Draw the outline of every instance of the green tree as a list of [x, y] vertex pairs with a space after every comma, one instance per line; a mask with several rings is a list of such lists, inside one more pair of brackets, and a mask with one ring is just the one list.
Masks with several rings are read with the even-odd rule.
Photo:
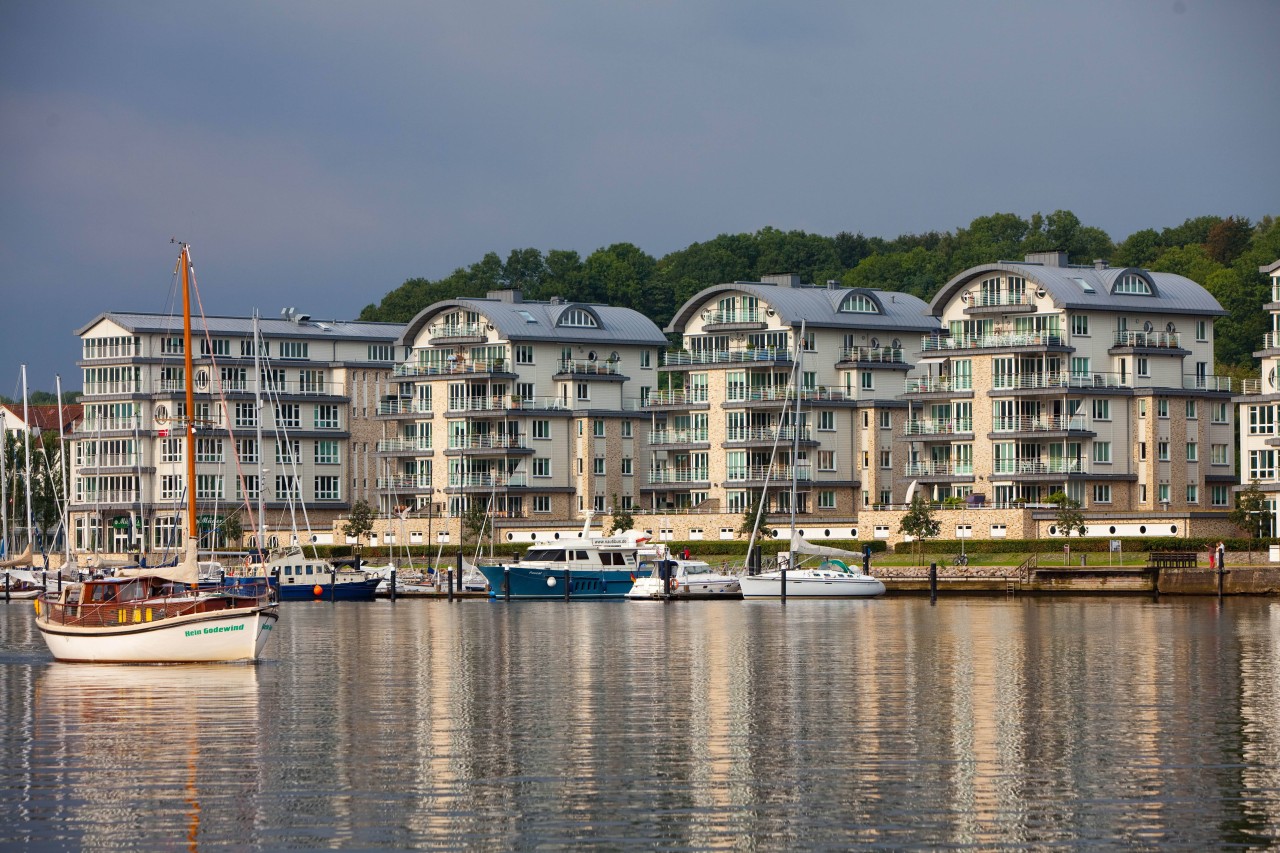
[[348, 521], [344, 524], [343, 529], [345, 536], [355, 538], [357, 553], [359, 553], [367, 536], [372, 532], [375, 514], [369, 503], [360, 498], [353, 503], [349, 514]]
[[618, 498], [618, 494], [613, 494], [613, 512], [609, 532], [610, 536], [615, 533], [630, 531], [634, 526], [634, 520], [630, 509], [622, 506]]
[[1213, 226], [1206, 237], [1204, 247], [1207, 255], [1220, 264], [1229, 265], [1248, 249], [1253, 235], [1253, 227], [1247, 218], [1230, 216]]
[[222, 523], [222, 535], [227, 547], [239, 547], [244, 534], [240, 511], [238, 510], [225, 516]]
[[749, 537], [756, 528], [757, 516], [760, 511], [761, 503], [765, 498], [765, 493], [763, 489], [760, 493], [749, 493], [751, 496], [746, 505], [743, 516], [742, 521], [738, 530], [739, 534]]
[[1087, 532], [1080, 502], [1060, 490], [1050, 495], [1048, 501], [1055, 505], [1055, 520], [1058, 531], [1065, 537], [1069, 538], [1074, 533], [1078, 533], [1082, 538]]
[[475, 545], [477, 552], [480, 548], [485, 531], [489, 529], [487, 508], [485, 502], [473, 498], [468, 500], [468, 504], [461, 518], [464, 535], [464, 539]]
[[933, 507], [923, 495], [917, 492], [913, 497], [908, 510], [900, 522], [899, 533], [913, 537], [912, 547], [913, 563], [920, 564], [925, 542], [939, 535], [941, 527], [939, 521], [935, 518]]
[[1265, 494], [1260, 490], [1258, 481], [1254, 479], [1247, 488], [1237, 493], [1235, 506], [1228, 515], [1230, 521], [1251, 537], [1259, 537], [1267, 508]]

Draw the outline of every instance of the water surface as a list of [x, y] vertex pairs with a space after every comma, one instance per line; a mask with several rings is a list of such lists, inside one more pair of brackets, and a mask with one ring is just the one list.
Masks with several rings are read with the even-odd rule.
[[873, 601], [639, 603], [431, 601], [286, 604], [267, 659], [257, 665], [126, 667], [53, 663], [33, 626], [30, 602], [0, 604], [0, 793], [6, 802], [0, 845], [118, 849], [233, 846], [548, 849], [572, 847], [699, 849], [1106, 846], [1181, 849], [1271, 846], [1280, 832], [1280, 605], [1266, 599], [962, 599], [891, 598]]

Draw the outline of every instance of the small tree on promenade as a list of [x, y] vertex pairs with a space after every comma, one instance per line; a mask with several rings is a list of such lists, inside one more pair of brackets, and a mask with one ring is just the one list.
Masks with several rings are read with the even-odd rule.
[[939, 536], [941, 527], [933, 512], [933, 507], [923, 495], [918, 493], [913, 496], [907, 513], [900, 522], [899, 533], [913, 537], [912, 547], [913, 563], [920, 564], [926, 540]]

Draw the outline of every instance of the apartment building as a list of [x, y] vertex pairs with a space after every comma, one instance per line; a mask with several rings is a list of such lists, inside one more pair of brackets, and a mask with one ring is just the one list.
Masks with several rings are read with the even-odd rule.
[[[261, 319], [257, 354], [251, 317], [210, 317], [193, 323], [193, 421], [197, 430], [195, 495], [199, 509], [202, 543], [222, 544], [221, 520], [247, 502], [256, 507], [260, 489], [265, 499], [266, 531], [279, 543], [307, 524], [327, 537], [334, 519], [346, 512], [355, 498], [374, 495], [368, 460], [382, 430], [370, 406], [386, 393], [402, 324], [318, 321], [290, 309], [279, 319]], [[77, 331], [82, 347], [84, 417], [72, 434], [70, 526], [75, 549], [126, 553], [162, 549], [182, 543], [186, 449], [180, 426], [186, 420], [184, 348], [181, 319], [159, 314], [106, 312]], [[248, 516], [240, 516], [243, 528], [249, 530]]]
[[903, 500], [906, 484], [897, 465], [895, 439], [906, 427], [907, 405], [901, 401], [912, 368], [920, 356], [921, 340], [941, 328], [920, 299], [901, 293], [802, 284], [797, 275], [778, 275], [755, 282], [734, 282], [709, 287], [689, 299], [676, 313], [667, 330], [679, 337], [680, 347], [663, 355], [661, 389], [650, 396], [644, 408], [650, 419], [648, 477], [642, 488], [645, 510], [654, 513], [695, 511], [722, 535], [734, 533], [746, 511], [765, 493], [767, 512], [791, 514], [791, 480], [796, 482], [795, 512], [804, 524], [840, 527], [847, 538], [860, 508]]
[[1267, 512], [1265, 519], [1259, 519], [1261, 532], [1273, 537], [1280, 528], [1279, 501], [1280, 483], [1276, 465], [1277, 448], [1280, 444], [1276, 429], [1277, 409], [1280, 405], [1280, 270], [1280, 259], [1269, 265], [1259, 267], [1259, 271], [1270, 277], [1271, 289], [1270, 301], [1261, 307], [1270, 314], [1270, 329], [1260, 343], [1261, 349], [1253, 353], [1261, 362], [1261, 377], [1258, 383], [1248, 383], [1243, 395], [1236, 398], [1240, 428], [1240, 482], [1245, 486], [1255, 482], [1266, 497]]
[[603, 515], [616, 506], [635, 506], [646, 475], [648, 421], [641, 409], [657, 385], [659, 358], [668, 341], [650, 319], [630, 309], [552, 299], [526, 302], [519, 290], [500, 290], [481, 298], [450, 299], [425, 308], [409, 323], [396, 343], [407, 351], [407, 359], [395, 366], [391, 392], [378, 402], [377, 417], [387, 422], [389, 435], [376, 445], [381, 513], [406, 512], [411, 541], [421, 542], [424, 527], [432, 538], [459, 534], [460, 519], [471, 507], [483, 507], [487, 517], [499, 520], [511, 540], [521, 536], [516, 532], [580, 518], [587, 509]]
[[905, 474], [936, 501], [959, 496], [972, 505], [1044, 504], [1052, 492], [1064, 491], [1091, 512], [1091, 534], [1179, 533], [1187, 521], [1154, 522], [1156, 512], [1188, 515], [1200, 510], [1228, 508], [1234, 476], [1234, 430], [1230, 379], [1213, 375], [1213, 322], [1226, 313], [1204, 288], [1183, 276], [1132, 268], [1069, 265], [1064, 252], [1028, 254], [1024, 262], [1001, 262], [970, 268], [946, 283], [929, 306], [943, 328], [920, 341], [922, 375], [909, 380], [904, 397], [910, 408]]

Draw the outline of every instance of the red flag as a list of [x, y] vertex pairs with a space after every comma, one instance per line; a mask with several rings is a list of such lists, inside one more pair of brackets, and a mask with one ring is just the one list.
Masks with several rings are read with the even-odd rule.
[[158, 437], [168, 437], [170, 431], [166, 428], [158, 430]]

